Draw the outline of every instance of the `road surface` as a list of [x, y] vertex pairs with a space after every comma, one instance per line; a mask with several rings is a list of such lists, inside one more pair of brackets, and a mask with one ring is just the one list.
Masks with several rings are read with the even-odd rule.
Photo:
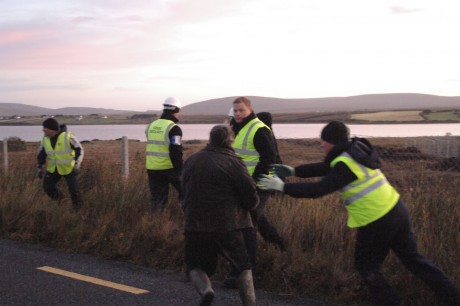
[[[13, 305], [45, 305], [49, 306], [58, 305], [153, 305], [164, 306], [168, 305], [181, 306], [198, 305], [199, 297], [190, 282], [186, 282], [183, 273], [151, 269], [124, 262], [105, 260], [91, 256], [78, 254], [69, 254], [45, 247], [0, 239], [0, 305], [6, 306]], [[327, 304], [310, 300], [282, 296], [256, 290], [257, 304], [261, 306], [282, 306], [286, 305], [327, 306]], [[213, 287], [217, 294], [212, 305], [220, 306], [241, 305], [237, 290], [222, 289], [220, 282], [213, 282]]]

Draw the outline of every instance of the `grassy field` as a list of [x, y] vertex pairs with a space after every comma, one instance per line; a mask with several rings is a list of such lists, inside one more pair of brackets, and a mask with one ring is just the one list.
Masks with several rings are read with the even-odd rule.
[[371, 121], [378, 121], [380, 122], [389, 121], [405, 122], [412, 121], [410, 122], [416, 121], [422, 121], [425, 119], [421, 115], [421, 111], [394, 111], [390, 112], [386, 111], [387, 112], [378, 112], [368, 113], [352, 114], [351, 117], [352, 120]]
[[435, 111], [437, 112], [433, 112], [425, 113], [424, 116], [427, 120], [434, 121], [458, 121], [460, 117], [460, 114], [459, 114], [454, 111]]
[[[48, 199], [41, 187], [41, 181], [34, 177], [37, 145], [29, 142], [26, 151], [10, 152], [8, 174], [0, 167], [0, 235], [5, 238], [45, 245], [71, 252], [93, 254], [104, 258], [129, 261], [144, 266], [184, 271], [183, 254], [183, 214], [173, 190], [166, 212], [156, 215], [149, 215], [149, 191], [144, 165], [145, 142], [129, 142], [130, 176], [124, 180], [121, 176], [121, 145], [119, 141], [94, 141], [84, 144], [85, 158], [79, 179], [84, 196], [84, 206], [79, 214], [72, 213], [69, 197], [59, 203]], [[261, 240], [259, 247], [259, 265], [255, 274], [256, 288], [291, 295], [304, 296], [343, 305], [370, 305], [369, 295], [353, 267], [354, 230], [346, 228], [346, 214], [337, 193], [320, 199], [295, 199], [277, 194], [272, 197], [267, 207], [267, 214], [288, 243], [288, 252], [282, 253]], [[460, 285], [459, 205], [460, 191], [460, 172], [439, 170], [439, 160], [428, 158], [405, 148], [405, 140], [400, 138], [372, 140], [381, 152], [384, 170], [390, 182], [397, 187], [411, 212], [420, 252], [439, 265], [456, 284]], [[404, 305], [439, 305], [428, 287], [413, 276], [391, 255], [383, 264], [383, 271], [404, 299]], [[322, 160], [318, 141], [301, 139], [279, 140], [279, 147], [284, 163], [292, 165]], [[184, 158], [205, 146], [205, 140], [184, 143]], [[227, 266], [222, 261], [213, 280], [221, 280], [227, 273]], [[301, 181], [291, 177], [289, 181]]]

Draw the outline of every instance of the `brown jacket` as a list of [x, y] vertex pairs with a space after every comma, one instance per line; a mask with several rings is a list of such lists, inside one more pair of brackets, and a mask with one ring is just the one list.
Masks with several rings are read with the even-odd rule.
[[207, 147], [189, 157], [185, 162], [182, 177], [182, 181], [184, 193], [185, 225], [185, 231], [198, 232], [226, 232], [238, 229], [253, 227], [249, 211], [257, 206], [259, 201], [254, 180], [250, 176], [243, 162], [238, 158], [233, 149], [207, 145]]

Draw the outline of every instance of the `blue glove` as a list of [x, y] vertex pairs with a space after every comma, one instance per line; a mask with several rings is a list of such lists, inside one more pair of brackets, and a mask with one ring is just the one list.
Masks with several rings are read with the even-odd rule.
[[275, 190], [283, 192], [284, 190], [284, 184], [285, 184], [279, 177], [275, 176], [269, 176], [265, 174], [262, 174], [259, 178], [257, 185], [258, 188], [264, 190]]
[[272, 171], [278, 176], [282, 177], [295, 176], [295, 168], [292, 167], [287, 165], [281, 164], [272, 164], [271, 167], [272, 167]]

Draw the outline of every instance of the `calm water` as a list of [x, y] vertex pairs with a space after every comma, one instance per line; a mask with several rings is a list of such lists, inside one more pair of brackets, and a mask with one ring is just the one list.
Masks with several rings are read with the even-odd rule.
[[[453, 123], [451, 124], [396, 124], [374, 125], [349, 125], [352, 136], [369, 137], [406, 137], [429, 136], [443, 136], [448, 133], [454, 136], [460, 136], [460, 123]], [[144, 131], [147, 125], [71, 125], [67, 128], [74, 132], [77, 137], [80, 141], [97, 139], [102, 140], [113, 140], [125, 136], [131, 139], [145, 141], [145, 136]], [[273, 128], [277, 138], [318, 138], [324, 124], [274, 124]], [[0, 141], [8, 137], [15, 136], [27, 141], [38, 141], [43, 137], [42, 126], [0, 126]], [[196, 139], [203, 140], [208, 139], [209, 131], [215, 124], [180, 124], [184, 135], [184, 140], [189, 140]]]

